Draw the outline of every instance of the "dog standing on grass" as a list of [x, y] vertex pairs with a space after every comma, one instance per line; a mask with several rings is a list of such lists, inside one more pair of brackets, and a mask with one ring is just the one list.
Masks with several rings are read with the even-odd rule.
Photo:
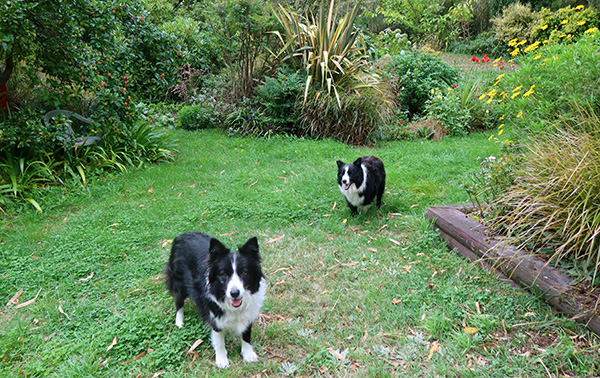
[[201, 232], [186, 232], [176, 237], [173, 241], [170, 257], [165, 270], [167, 288], [175, 300], [176, 310], [175, 325], [180, 328], [183, 326], [183, 309], [185, 298], [190, 297], [198, 308], [204, 322], [212, 328], [211, 342], [215, 352], [215, 363], [220, 368], [227, 368], [229, 364], [225, 347], [225, 333], [241, 337], [241, 354], [245, 362], [253, 362], [257, 360], [257, 356], [251, 344], [251, 332], [253, 323], [259, 318], [266, 296], [267, 284], [260, 265], [261, 260], [257, 238], [252, 237], [236, 251], [232, 252], [214, 237]]
[[337, 181], [339, 189], [344, 196], [353, 216], [356, 214], [359, 209], [363, 214], [367, 212], [376, 197], [377, 208], [381, 208], [382, 198], [385, 188], [385, 181], [386, 175], [383, 162], [378, 157], [372, 156], [364, 156], [359, 158], [349, 165], [339, 160], [337, 161], [338, 169]]

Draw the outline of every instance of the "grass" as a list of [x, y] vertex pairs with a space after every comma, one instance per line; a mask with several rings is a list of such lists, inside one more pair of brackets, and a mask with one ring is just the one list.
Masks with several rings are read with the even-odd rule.
[[[464, 202], [468, 199], [460, 184], [466, 174], [478, 169], [477, 157], [497, 154], [497, 148], [484, 133], [434, 142], [420, 140], [381, 144], [373, 148], [355, 148], [336, 142], [281, 138], [263, 139], [229, 138], [213, 130], [190, 132], [176, 130], [180, 153], [176, 163], [158, 165], [118, 175], [89, 178], [91, 186], [74, 191], [51, 187], [39, 203], [46, 211], [4, 218], [0, 239], [0, 376], [114, 377], [118, 376], [165, 377], [293, 376], [420, 377], [499, 377], [598, 376], [600, 367], [597, 356], [599, 340], [579, 324], [556, 315], [543, 301], [527, 292], [506, 285], [451, 252], [423, 215], [427, 206]], [[217, 371], [208, 333], [189, 304], [183, 329], [174, 328], [174, 304], [164, 288], [162, 273], [173, 237], [189, 229], [213, 234], [230, 246], [244, 243], [250, 236], [258, 236], [269, 286], [268, 299], [252, 338], [260, 360], [253, 364], [242, 363], [237, 339], [228, 342], [231, 369]], [[349, 161], [366, 154], [375, 154], [385, 162], [388, 176], [383, 208], [352, 218], [335, 183], [337, 159]], [[199, 337], [204, 340], [191, 354], [185, 354]], [[20, 290], [24, 290], [15, 304], [4, 305]]]

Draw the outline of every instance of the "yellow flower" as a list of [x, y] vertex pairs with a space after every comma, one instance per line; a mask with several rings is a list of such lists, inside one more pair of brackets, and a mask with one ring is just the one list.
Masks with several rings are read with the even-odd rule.
[[490, 103], [493, 101], [493, 97], [491, 97], [485, 102], [489, 104]]
[[483, 94], [479, 97], [479, 99], [483, 99], [487, 96], [485, 93]]
[[584, 9], [584, 5], [579, 5], [573, 9], [578, 10]]
[[535, 84], [530, 87], [530, 88], [527, 92], [523, 94], [523, 97], [527, 97], [532, 94], [534, 93], [533, 87], [534, 89], [535, 85]]
[[503, 114], [499, 119], [499, 120], [503, 120], [505, 118], [505, 114]]
[[541, 58], [542, 57], [542, 53], [537, 54], [533, 59], [536, 60]]
[[496, 59], [492, 62], [495, 63], [496, 63], [502, 60], [502, 57], [500, 57]]
[[493, 134], [489, 136], [488, 141], [492, 139], [494, 136], [494, 134]]
[[515, 38], [513, 39], [508, 42], [508, 46], [512, 47], [516, 45], [518, 41], [518, 40], [519, 39]]
[[488, 96], [493, 97], [497, 92], [497, 90], [496, 89], [492, 89], [489, 93], [488, 91]]
[[504, 123], [500, 125], [499, 124], [498, 129], [501, 129], [505, 124]]
[[548, 25], [546, 24], [542, 26], [541, 25], [541, 30], [546, 30], [548, 27]]
[[537, 41], [529, 46], [523, 51], [526, 52], [532, 51], [538, 48], [540, 43], [541, 42]]
[[510, 96], [512, 97], [509, 98], [513, 99], [519, 95], [520, 94], [521, 94], [520, 90], [519, 92], [517, 92]]
[[505, 130], [501, 129], [498, 133], [498, 136], [500, 136], [503, 132]]
[[519, 112], [516, 116], [517, 118], [522, 116], [523, 115], [523, 111], [519, 111]]
[[559, 38], [563, 38], [567, 36], [564, 32], [563, 34], [559, 35]]
[[514, 59], [510, 59], [510, 61], [509, 59], [507, 63], [511, 63], [514, 62]]
[[598, 31], [598, 27], [594, 27], [592, 28], [591, 28], [585, 31], [584, 34], [587, 33], [593, 33], [597, 31]]
[[510, 53], [511, 56], [514, 56], [518, 54], [520, 50], [518, 47], [516, 48], [511, 52]]
[[562, 26], [563, 25], [568, 23], [570, 21], [567, 19], [563, 20], [561, 22]]
[[435, 93], [435, 89], [431, 89], [430, 92], [432, 95]]
[[496, 79], [496, 80], [500, 80], [501, 78], [505, 76], [504, 72], [503, 74], [498, 75]]
[[585, 20], [578, 22], [577, 25], [580, 26], [584, 25], [586, 22]]
[[521, 89], [522, 88], [524, 87], [521, 85], [519, 86], [514, 89], [513, 88], [513, 92], [515, 92]]
[[516, 44], [516, 48], [517, 47], [521, 45], [525, 45], [523, 44], [527, 43], [527, 40], [522, 40]]

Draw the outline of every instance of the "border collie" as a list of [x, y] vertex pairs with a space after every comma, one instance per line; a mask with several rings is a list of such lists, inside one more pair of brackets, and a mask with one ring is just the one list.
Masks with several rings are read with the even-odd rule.
[[194, 231], [181, 234], [173, 240], [170, 257], [165, 270], [167, 288], [174, 299], [176, 307], [175, 325], [180, 328], [183, 326], [183, 307], [185, 298], [190, 297], [197, 307], [205, 323], [212, 328], [211, 342], [215, 352], [215, 363], [220, 368], [227, 368], [229, 364], [225, 347], [225, 334], [241, 335], [241, 354], [245, 362], [254, 362], [258, 358], [250, 343], [252, 326], [259, 316], [266, 297], [267, 284], [260, 265], [261, 260], [257, 238], [252, 237], [236, 251], [232, 252], [217, 239], [206, 234]]
[[341, 192], [344, 196], [353, 216], [357, 213], [358, 208], [363, 214], [367, 212], [373, 201], [377, 196], [377, 208], [381, 207], [382, 199], [385, 187], [385, 179], [386, 175], [383, 163], [378, 157], [372, 156], [364, 156], [359, 158], [351, 164], [346, 164], [339, 160], [337, 161], [338, 169], [337, 183]]

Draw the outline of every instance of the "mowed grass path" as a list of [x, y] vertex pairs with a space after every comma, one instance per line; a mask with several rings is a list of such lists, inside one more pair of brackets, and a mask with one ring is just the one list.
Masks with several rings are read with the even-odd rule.
[[[427, 206], [467, 201], [461, 183], [465, 175], [478, 169], [477, 158], [497, 154], [497, 147], [482, 133], [463, 138], [447, 138], [439, 142], [419, 141], [384, 143], [372, 148], [353, 148], [337, 142], [276, 138], [271, 139], [229, 138], [214, 130], [193, 133], [176, 130], [180, 153], [176, 162], [93, 179], [93, 185], [69, 193], [63, 188], [51, 188], [40, 203], [47, 212], [4, 219], [0, 243], [0, 376], [115, 377], [353, 376], [358, 377], [502, 377], [593, 376], [599, 373], [597, 340], [576, 323], [554, 316], [550, 308], [534, 296], [500, 282], [450, 251], [423, 215]], [[191, 305], [187, 305], [184, 329], [174, 328], [174, 305], [163, 284], [162, 273], [173, 237], [190, 229], [208, 232], [232, 247], [243, 244], [250, 236], [258, 237], [270, 290], [262, 316], [254, 328], [253, 341], [260, 361], [246, 365], [239, 354], [239, 340], [229, 339], [230, 370], [216, 370], [209, 335]], [[379, 156], [386, 164], [387, 182], [382, 210], [371, 209], [368, 214], [352, 217], [336, 184], [336, 160], [350, 161], [367, 153]], [[16, 304], [4, 305], [22, 289]], [[204, 341], [186, 354], [199, 338]]]

